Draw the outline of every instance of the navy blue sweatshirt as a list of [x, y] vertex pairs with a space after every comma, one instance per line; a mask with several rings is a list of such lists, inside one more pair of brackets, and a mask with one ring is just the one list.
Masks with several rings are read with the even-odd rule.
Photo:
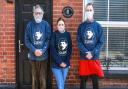
[[[43, 20], [42, 21], [41, 23], [36, 23], [35, 20], [31, 20], [33, 21], [30, 21], [27, 25], [25, 32], [25, 44], [26, 46], [29, 50], [28, 57], [30, 60], [34, 60], [39, 61], [44, 60], [48, 58], [48, 50], [47, 50], [49, 46], [49, 44], [51, 33], [51, 29], [48, 23], [49, 22], [47, 22]], [[44, 54], [38, 57], [36, 56], [35, 55], [34, 53], [36, 49], [38, 49], [42, 51], [43, 53]]]
[[66, 63], [67, 66], [66, 67], [70, 66], [70, 61], [72, 50], [72, 44], [70, 34], [66, 31], [63, 33], [58, 32], [60, 31], [57, 31], [53, 32], [51, 39], [50, 46], [50, 47], [52, 59], [52, 67], [61, 68], [60, 65], [62, 62]]
[[80, 53], [80, 59], [87, 59], [86, 56], [86, 52], [90, 51], [92, 53], [93, 57], [92, 59], [99, 59], [100, 51], [101, 48], [104, 42], [104, 39], [103, 30], [99, 23], [95, 22], [97, 21], [90, 22], [86, 21], [82, 23], [81, 23], [78, 28], [77, 35], [77, 45], [79, 49]]

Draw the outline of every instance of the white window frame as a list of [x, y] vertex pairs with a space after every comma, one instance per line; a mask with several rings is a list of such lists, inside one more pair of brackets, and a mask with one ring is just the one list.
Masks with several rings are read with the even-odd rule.
[[[107, 16], [107, 21], [98, 21], [102, 26], [103, 27], [121, 27], [128, 28], [128, 22], [126, 21], [109, 21], [109, 0], [108, 1], [108, 16], [107, 14], [108, 18]], [[86, 4], [89, 3], [87, 2], [92, 0], [83, 0], [83, 21], [85, 21], [86, 20], [85, 11]]]
[[[128, 28], [128, 22], [126, 21], [109, 21], [109, 1], [111, 0], [108, 0], [108, 10], [107, 21], [96, 21], [98, 22], [103, 26], [101, 27], [106, 27], [107, 29], [107, 34], [106, 47], [106, 58], [108, 58], [108, 39], [109, 27], [117, 28], [121, 28], [119, 27], [124, 28]], [[85, 8], [87, 3], [92, 2], [92, 0], [83, 0], [83, 21], [87, 20], [86, 19], [85, 12]], [[112, 70], [118, 70], [120, 69], [116, 67], [115, 68], [113, 67], [109, 69]], [[120, 70], [128, 70], [127, 68], [121, 68]], [[103, 69], [105, 69], [104, 67]]]

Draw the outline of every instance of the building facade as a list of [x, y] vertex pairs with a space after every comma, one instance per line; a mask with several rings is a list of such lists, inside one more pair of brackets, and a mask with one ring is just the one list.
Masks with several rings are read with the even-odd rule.
[[[30, 66], [27, 57], [27, 50], [24, 44], [23, 37], [24, 39], [24, 31], [27, 23], [31, 18], [32, 20], [32, 6], [37, 3], [41, 4], [42, 6], [45, 10], [45, 16], [44, 18], [50, 23], [53, 30], [54, 32], [56, 29], [56, 22], [59, 17], [63, 17], [65, 19], [67, 31], [71, 32], [71, 36], [73, 45], [73, 51], [71, 59], [71, 66], [66, 82], [66, 87], [70, 87], [74, 88], [79, 89], [79, 82], [80, 84], [78, 73], [79, 52], [76, 43], [76, 35], [77, 29], [79, 24], [86, 19], [85, 15], [84, 14], [85, 5], [89, 2], [93, 2], [94, 3], [95, 11], [95, 19], [100, 22], [104, 30], [105, 38], [105, 44], [102, 50], [100, 58], [101, 58], [102, 64], [105, 74], [105, 78], [100, 80], [100, 87], [104, 88], [109, 87], [113, 89], [116, 87], [128, 88], [128, 1], [126, 0], [116, 0], [118, 1], [112, 0], [0, 0], [0, 88], [3, 87], [9, 87], [13, 89], [15, 88], [20, 89], [24, 89], [27, 87], [31, 87], [31, 75]], [[50, 68], [49, 66], [48, 76], [50, 76], [48, 80], [48, 86], [54, 87], [55, 85], [55, 80], [51, 73]], [[90, 86], [91, 88], [91, 82], [89, 79], [87, 84], [89, 88]], [[50, 66], [50, 59], [48, 65]]]

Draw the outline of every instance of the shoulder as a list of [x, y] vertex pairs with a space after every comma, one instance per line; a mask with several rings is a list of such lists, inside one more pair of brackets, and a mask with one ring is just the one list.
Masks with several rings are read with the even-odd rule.
[[55, 31], [52, 33], [52, 37], [53, 37], [59, 32]]
[[87, 22], [85, 21], [81, 23], [80, 23], [78, 27], [78, 31], [79, 31], [83, 28], [86, 27]]
[[70, 34], [67, 30], [66, 33], [66, 34], [70, 36]]
[[95, 28], [97, 28], [98, 33], [99, 32], [103, 32], [103, 29], [100, 23], [96, 21], [94, 22], [95, 26], [94, 24]]
[[99, 22], [95, 21], [94, 20], [94, 24], [95, 24], [99, 27], [101, 27], [101, 24]]
[[65, 33], [68, 38], [71, 38], [71, 34], [70, 33], [66, 31]]
[[49, 24], [47, 21], [43, 20], [42, 19], [42, 24], [50, 25]]
[[33, 25], [33, 20], [30, 20], [27, 24], [27, 26], [29, 26]]
[[88, 22], [85, 21], [81, 23], [80, 22], [79, 27], [84, 25]]
[[27, 23], [26, 27], [26, 31], [27, 30], [31, 29], [34, 25], [34, 24], [33, 20], [31, 20]]

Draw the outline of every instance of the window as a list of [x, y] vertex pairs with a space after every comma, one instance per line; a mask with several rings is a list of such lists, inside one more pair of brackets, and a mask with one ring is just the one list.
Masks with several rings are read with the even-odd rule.
[[[94, 8], [95, 12], [94, 17], [102, 26], [104, 28], [105, 42], [105, 43], [101, 52], [100, 58], [102, 59], [103, 68], [105, 69], [106, 64], [106, 60], [111, 59], [109, 67], [109, 70], [127, 70], [128, 72], [128, 0], [95, 0], [83, 0], [83, 12], [86, 12], [85, 11], [85, 7], [87, 3], [92, 2], [94, 3]], [[83, 13], [83, 22], [86, 19], [85, 14], [86, 13]]]

